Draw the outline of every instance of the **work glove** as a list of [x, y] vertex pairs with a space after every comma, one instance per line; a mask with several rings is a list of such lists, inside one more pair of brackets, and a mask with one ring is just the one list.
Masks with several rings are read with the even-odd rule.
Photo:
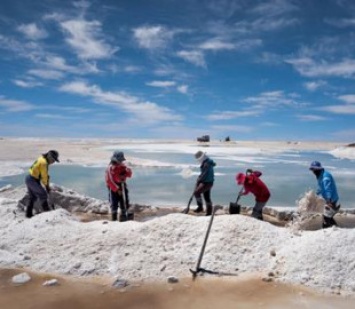
[[337, 209], [337, 205], [336, 207], [330, 200], [326, 200], [326, 206], [332, 209]]

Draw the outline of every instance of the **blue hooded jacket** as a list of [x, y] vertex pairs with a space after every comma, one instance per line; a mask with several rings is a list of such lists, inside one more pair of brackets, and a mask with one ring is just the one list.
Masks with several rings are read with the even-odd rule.
[[318, 187], [317, 194], [321, 194], [323, 198], [327, 201], [330, 201], [334, 203], [337, 203], [339, 199], [335, 182], [331, 174], [325, 170], [323, 170], [317, 179], [318, 183]]
[[202, 163], [200, 167], [201, 173], [198, 178], [197, 182], [200, 183], [213, 183], [214, 181], [214, 167], [216, 164], [213, 160], [207, 157], [206, 158]]

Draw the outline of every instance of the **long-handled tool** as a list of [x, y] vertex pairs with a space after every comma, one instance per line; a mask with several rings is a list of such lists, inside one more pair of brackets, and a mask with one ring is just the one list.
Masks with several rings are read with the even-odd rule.
[[242, 205], [238, 204], [240, 198], [241, 198], [244, 187], [242, 187], [238, 194], [236, 201], [237, 202], [230, 202], [229, 207], [229, 214], [240, 214], [241, 206]]
[[194, 197], [195, 191], [198, 185], [198, 183], [196, 183], [192, 194], [188, 202], [187, 207], [181, 212], [184, 214], [188, 214], [190, 209], [190, 206]]
[[200, 267], [203, 257], [205, 249], [209, 235], [212, 225], [215, 213], [219, 207], [213, 206], [212, 214], [210, 218], [209, 224], [207, 229], [204, 241], [200, 252], [198, 260], [196, 265], [196, 269], [194, 270], [190, 269], [190, 273], [191, 272], [193, 276], [193, 280], [194, 280], [199, 272], [203, 272], [205, 270], [201, 268]]
[[194, 197], [194, 191], [190, 198], [188, 202], [187, 207], [181, 212], [184, 214], [188, 214], [190, 209], [190, 206]]
[[126, 195], [126, 191], [125, 182], [121, 182], [121, 186], [123, 202], [124, 207], [123, 211], [124, 212], [120, 214], [120, 220], [118, 221], [122, 222], [127, 221], [134, 220], [134, 213], [128, 213], [128, 207], [129, 207]]

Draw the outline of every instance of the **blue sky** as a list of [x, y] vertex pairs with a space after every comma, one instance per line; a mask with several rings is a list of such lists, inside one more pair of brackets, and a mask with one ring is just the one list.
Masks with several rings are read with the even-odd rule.
[[355, 2], [350, 0], [271, 0], [267, 1], [239, 0], [141, 0], [119, 1], [1, 0], [0, 5], [0, 136], [46, 137], [194, 138], [203, 134], [210, 134], [213, 139], [222, 139], [228, 135], [235, 140], [316, 140], [354, 142], [355, 126]]

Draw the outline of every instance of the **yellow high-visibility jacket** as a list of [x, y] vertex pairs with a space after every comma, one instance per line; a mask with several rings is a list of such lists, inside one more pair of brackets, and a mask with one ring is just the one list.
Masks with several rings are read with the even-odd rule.
[[48, 167], [48, 163], [45, 157], [41, 156], [35, 161], [29, 170], [30, 175], [35, 178], [41, 181], [44, 186], [47, 186], [49, 183]]

